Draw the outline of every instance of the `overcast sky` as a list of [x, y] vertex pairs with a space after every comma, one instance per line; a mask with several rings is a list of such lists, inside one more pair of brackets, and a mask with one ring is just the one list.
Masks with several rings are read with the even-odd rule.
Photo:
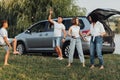
[[110, 8], [115, 9], [120, 11], [120, 0], [75, 0], [77, 4], [81, 7], [85, 7], [87, 10], [87, 14], [93, 10], [97, 8]]

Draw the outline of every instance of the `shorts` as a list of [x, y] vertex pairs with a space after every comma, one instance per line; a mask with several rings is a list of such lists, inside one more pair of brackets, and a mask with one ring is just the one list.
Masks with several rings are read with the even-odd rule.
[[53, 42], [53, 47], [60, 46], [61, 37], [54, 37]]
[[[8, 45], [5, 44], [7, 43], [2, 43], [4, 44], [0, 44], [5, 50], [6, 51], [10, 50], [9, 49]], [[8, 40], [10, 44], [13, 42], [13, 39], [11, 38], [9, 39]]]

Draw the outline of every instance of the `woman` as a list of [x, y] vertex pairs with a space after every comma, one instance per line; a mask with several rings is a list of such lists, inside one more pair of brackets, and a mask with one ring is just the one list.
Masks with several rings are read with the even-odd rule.
[[79, 24], [79, 19], [76, 17], [72, 19], [72, 25], [69, 29], [68, 34], [71, 38], [70, 44], [70, 48], [69, 59], [67, 67], [70, 67], [73, 61], [73, 56], [75, 48], [75, 46], [76, 46], [81, 63], [82, 61], [82, 66], [85, 67], [85, 61], [83, 53], [81, 41], [80, 36], [85, 40], [87, 40], [82, 36], [82, 32], [81, 34]]
[[91, 21], [91, 26], [90, 30], [87, 34], [87, 36], [91, 34], [92, 38], [91, 36], [90, 47], [90, 59], [91, 67], [89, 68], [93, 69], [95, 67], [94, 64], [94, 59], [95, 53], [96, 51], [99, 61], [100, 65], [100, 69], [104, 69], [103, 63], [104, 64], [102, 53], [102, 49], [103, 37], [106, 33], [105, 32], [105, 28], [104, 30], [103, 24], [98, 21], [98, 17], [97, 14], [93, 13], [95, 14], [91, 14], [89, 17], [90, 23]]

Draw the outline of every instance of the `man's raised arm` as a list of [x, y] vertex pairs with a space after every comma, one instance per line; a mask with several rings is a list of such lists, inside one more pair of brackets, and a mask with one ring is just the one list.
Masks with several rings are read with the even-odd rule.
[[50, 10], [48, 18], [48, 21], [52, 23], [54, 23], [52, 19], [51, 19], [53, 12], [51, 8]]

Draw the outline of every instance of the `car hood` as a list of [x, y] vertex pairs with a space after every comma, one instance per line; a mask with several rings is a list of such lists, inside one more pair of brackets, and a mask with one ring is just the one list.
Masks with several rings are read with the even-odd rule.
[[94, 10], [87, 16], [87, 17], [94, 13], [96, 13], [98, 16], [99, 20], [105, 20], [112, 16], [112, 15], [116, 15], [119, 14], [120, 16], [120, 11], [118, 11], [114, 9], [104, 9], [98, 8]]

